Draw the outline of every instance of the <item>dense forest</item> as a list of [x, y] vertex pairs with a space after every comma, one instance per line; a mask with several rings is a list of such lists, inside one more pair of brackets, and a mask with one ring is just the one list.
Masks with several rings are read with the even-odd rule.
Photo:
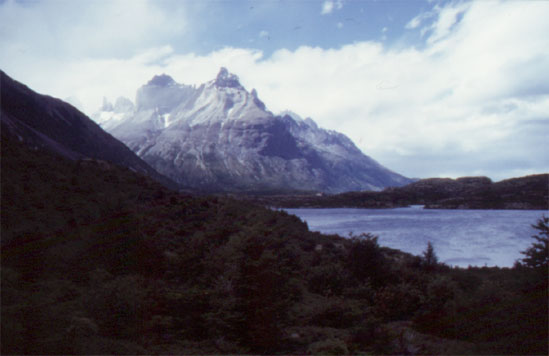
[[346, 238], [313, 233], [295, 216], [229, 198], [194, 196], [171, 191], [146, 177], [103, 161], [91, 160], [70, 161], [45, 152], [31, 149], [3, 134], [1, 158], [1, 304], [1, 354], [485, 354], [548, 354], [547, 282], [549, 218], [534, 222], [537, 233], [532, 245], [513, 268], [452, 268], [438, 262], [435, 251], [428, 245], [421, 257], [378, 246], [376, 237], [368, 234]]

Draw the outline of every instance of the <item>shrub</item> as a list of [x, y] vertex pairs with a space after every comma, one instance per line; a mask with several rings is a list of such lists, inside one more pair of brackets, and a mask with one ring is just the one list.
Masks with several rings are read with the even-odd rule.
[[389, 320], [404, 320], [410, 317], [419, 309], [423, 302], [424, 297], [419, 289], [412, 285], [400, 283], [402, 284], [392, 285], [384, 287], [377, 292], [375, 298], [375, 305], [379, 315]]
[[358, 236], [352, 236], [350, 240], [351, 244], [348, 253], [347, 266], [354, 278], [359, 281], [365, 281], [369, 279], [373, 285], [378, 285], [383, 284], [386, 280], [388, 269], [387, 262], [377, 242], [378, 237], [370, 234], [362, 234]]
[[329, 340], [320, 341], [312, 343], [307, 350], [307, 353], [313, 355], [345, 355], [350, 353], [345, 342], [339, 339], [327, 339]]

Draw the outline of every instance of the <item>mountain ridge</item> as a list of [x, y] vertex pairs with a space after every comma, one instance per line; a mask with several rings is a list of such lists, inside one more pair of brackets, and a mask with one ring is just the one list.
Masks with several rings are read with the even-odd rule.
[[135, 109], [120, 113], [101, 111], [92, 115], [104, 128], [118, 138], [158, 171], [184, 186], [192, 189], [219, 192], [278, 190], [314, 190], [334, 193], [353, 190], [380, 190], [388, 186], [401, 186], [411, 181], [387, 169], [371, 158], [365, 155], [343, 134], [320, 128], [311, 118], [303, 119], [287, 112], [277, 116], [267, 109], [254, 88], [249, 93], [240, 83], [238, 77], [222, 67], [216, 78], [198, 86], [193, 86], [177, 83], [168, 75], [156, 76], [137, 90]]

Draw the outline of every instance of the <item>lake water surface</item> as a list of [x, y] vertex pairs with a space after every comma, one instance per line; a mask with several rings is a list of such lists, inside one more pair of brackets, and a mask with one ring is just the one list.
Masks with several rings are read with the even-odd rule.
[[367, 232], [377, 235], [379, 244], [411, 253], [418, 256], [426, 249], [427, 243], [431, 242], [440, 261], [453, 266], [490, 266], [511, 267], [516, 260], [524, 256], [519, 253], [531, 245], [534, 240], [530, 237], [538, 232], [530, 226], [544, 215], [549, 215], [549, 211], [511, 210], [461, 210], [423, 209], [419, 207], [384, 209], [286, 209], [286, 211], [299, 217], [306, 222], [311, 230], [331, 234], [338, 234], [345, 237], [351, 232], [356, 235]]

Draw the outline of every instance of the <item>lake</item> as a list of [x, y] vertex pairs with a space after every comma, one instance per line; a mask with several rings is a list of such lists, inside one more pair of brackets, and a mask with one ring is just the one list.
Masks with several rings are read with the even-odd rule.
[[419, 256], [426, 249], [427, 243], [431, 242], [440, 261], [453, 266], [490, 266], [511, 267], [516, 260], [524, 256], [519, 253], [531, 245], [534, 240], [530, 237], [538, 232], [530, 226], [544, 215], [548, 216], [548, 211], [516, 210], [460, 210], [424, 209], [420, 206], [391, 209], [284, 209], [289, 213], [296, 215], [308, 224], [310, 230], [330, 234], [337, 234], [346, 237], [352, 232], [355, 236], [361, 233], [369, 232], [379, 237], [378, 242], [381, 246], [386, 246], [414, 254]]

